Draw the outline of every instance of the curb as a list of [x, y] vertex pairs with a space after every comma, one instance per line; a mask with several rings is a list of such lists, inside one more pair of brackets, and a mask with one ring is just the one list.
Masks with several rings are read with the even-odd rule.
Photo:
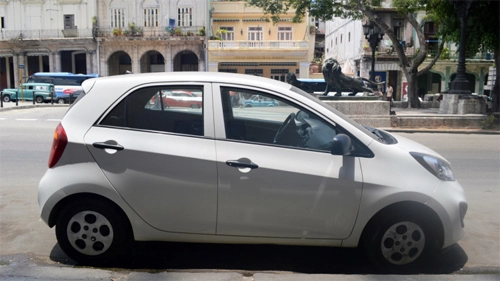
[[20, 109], [27, 109], [39, 107], [64, 107], [64, 106], [68, 107], [71, 105], [69, 104], [52, 104], [42, 105], [38, 105], [34, 104], [36, 105], [24, 105], [14, 106], [4, 107], [0, 107], [0, 112], [3, 111], [13, 110]]

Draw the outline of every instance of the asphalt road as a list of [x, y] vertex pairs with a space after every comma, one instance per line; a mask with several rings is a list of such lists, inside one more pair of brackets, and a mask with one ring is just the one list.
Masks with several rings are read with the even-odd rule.
[[[49, 229], [39, 218], [37, 199], [38, 182], [47, 168], [47, 162], [54, 129], [68, 107], [46, 107], [38, 108], [0, 111], [0, 280], [7, 276], [22, 276], [27, 277], [13, 280], [49, 280], [54, 278], [65, 279], [60, 271], [72, 272], [78, 280], [98, 279], [102, 280], [121, 279], [122, 274], [135, 277], [126, 280], [143, 280], [138, 275], [172, 271], [189, 275], [173, 279], [165, 275], [155, 275], [158, 279], [183, 280], [356, 280], [346, 276], [356, 275], [379, 274], [361, 256], [358, 250], [314, 247], [185, 244], [181, 243], [137, 243], [130, 251], [130, 262], [119, 269], [104, 272], [96, 269], [88, 269], [84, 275], [62, 251], [57, 244], [53, 229]], [[464, 274], [482, 274], [480, 280], [498, 280], [500, 276], [500, 158], [500, 135], [421, 133], [400, 134], [429, 146], [449, 160], [454, 168], [455, 175], [466, 191], [469, 207], [466, 219], [466, 235], [464, 239], [437, 258], [436, 264], [425, 274], [446, 274], [439, 277], [432, 275], [423, 275], [429, 278], [411, 280], [439, 279], [453, 273], [453, 279], [472, 280], [478, 278], [467, 279]], [[368, 280], [386, 280], [374, 276]]]

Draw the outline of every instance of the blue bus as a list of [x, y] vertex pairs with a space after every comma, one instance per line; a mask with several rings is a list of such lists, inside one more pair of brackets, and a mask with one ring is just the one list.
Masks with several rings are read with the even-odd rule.
[[53, 84], [55, 89], [56, 97], [60, 97], [64, 95], [70, 95], [76, 91], [82, 89], [81, 85], [83, 81], [92, 78], [98, 77], [98, 74], [75, 74], [67, 72], [37, 72], [32, 75], [28, 80], [28, 82], [41, 83], [46, 83]]

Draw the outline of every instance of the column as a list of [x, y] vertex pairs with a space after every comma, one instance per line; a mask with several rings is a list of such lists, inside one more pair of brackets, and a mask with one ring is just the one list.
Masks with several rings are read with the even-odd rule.
[[134, 45], [132, 49], [131, 60], [132, 65], [131, 66], [131, 71], [134, 73], [141, 73], [140, 62], [140, 60], [138, 52], [139, 52], [138, 48], [139, 47]]
[[61, 53], [58, 51], [57, 51], [54, 56], [55, 56], [55, 60], [54, 69], [55, 72], [61, 72]]
[[12, 88], [11, 81], [11, 74], [10, 63], [11, 57], [6, 57], [6, 74], [7, 84], [7, 88]]
[[299, 63], [300, 69], [299, 67], [300, 74], [299, 72], [299, 77], [296, 78], [309, 78], [309, 74], [310, 62], [301, 62]]
[[86, 51], [86, 73], [89, 74], [93, 73], [92, 69], [93, 63], [92, 54], [89, 50], [87, 53]]
[[39, 70], [37, 71], [42, 72], [43, 72], [43, 56], [41, 55], [38, 56], [39, 60], [38, 59], [39, 63]]
[[211, 72], [218, 72], [218, 62], [209, 62], [208, 71]]
[[172, 72], [173, 70], [172, 53], [172, 47], [171, 45], [167, 45], [166, 53], [165, 58], [165, 72]]
[[55, 58], [55, 53], [53, 52], [49, 52], [49, 72], [54, 72], [55, 70], [54, 66], [55, 62], [54, 56]]

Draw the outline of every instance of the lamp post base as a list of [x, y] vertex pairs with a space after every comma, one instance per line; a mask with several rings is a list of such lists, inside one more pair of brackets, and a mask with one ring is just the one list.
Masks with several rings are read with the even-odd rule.
[[449, 94], [469, 95], [471, 94], [471, 91], [469, 89], [469, 83], [467, 79], [457, 78], [451, 82], [450, 85], [450, 89], [448, 93]]

